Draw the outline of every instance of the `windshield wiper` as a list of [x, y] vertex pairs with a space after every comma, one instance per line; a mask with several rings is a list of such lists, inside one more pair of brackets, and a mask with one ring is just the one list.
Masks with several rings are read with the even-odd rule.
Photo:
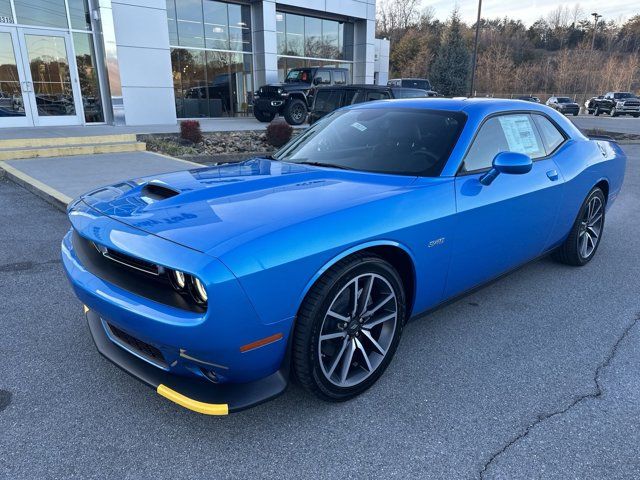
[[328, 163], [322, 162], [312, 161], [314, 162], [299, 162], [300, 164], [316, 166], [321, 167], [326, 167], [339, 169], [348, 170], [354, 170], [356, 169], [350, 167]]

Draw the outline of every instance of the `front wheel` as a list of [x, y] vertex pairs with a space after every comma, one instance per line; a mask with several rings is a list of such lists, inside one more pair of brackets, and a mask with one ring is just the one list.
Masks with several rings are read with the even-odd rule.
[[618, 115], [618, 113], [615, 107], [613, 107], [610, 111], [610, 115], [613, 117], [617, 117]]
[[296, 98], [288, 102], [284, 110], [284, 116], [286, 121], [291, 125], [299, 125], [303, 124], [306, 119], [307, 115], [307, 109], [306, 104], [302, 99]]
[[604, 226], [606, 200], [603, 191], [597, 187], [592, 190], [583, 203], [577, 218], [568, 237], [565, 241], [553, 254], [554, 259], [562, 263], [575, 266], [582, 266], [588, 263], [592, 259], [596, 252], [601, 240]]
[[255, 118], [261, 122], [271, 122], [274, 118], [275, 117], [275, 113], [271, 113], [271, 112], [254, 109], [254, 114]]
[[599, 107], [596, 107], [594, 111], [594, 116], [598, 116], [600, 115], [600, 111]]
[[402, 282], [395, 268], [379, 256], [356, 254], [339, 262], [325, 273], [311, 289], [300, 309], [294, 333], [293, 352], [293, 365], [296, 376], [302, 385], [321, 399], [329, 401], [345, 401], [357, 396], [374, 384], [390, 363], [400, 340], [405, 318], [405, 296]]

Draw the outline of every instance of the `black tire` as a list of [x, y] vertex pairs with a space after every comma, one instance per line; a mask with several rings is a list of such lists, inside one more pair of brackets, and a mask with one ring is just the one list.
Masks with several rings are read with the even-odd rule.
[[[404, 289], [399, 275], [393, 266], [380, 257], [369, 254], [355, 254], [338, 262], [332, 267], [316, 282], [307, 295], [299, 311], [294, 332], [292, 347], [293, 369], [296, 377], [302, 386], [322, 400], [338, 402], [348, 400], [360, 394], [372, 386], [383, 373], [391, 361], [399, 343], [405, 321], [406, 310]], [[369, 274], [383, 277], [396, 295], [396, 315], [393, 333], [387, 339], [386, 353], [375, 368], [370, 370], [364, 368], [364, 356], [358, 353], [362, 365], [357, 367], [356, 356], [350, 357], [349, 365], [354, 365], [354, 369], [359, 368], [368, 375], [359, 383], [345, 387], [337, 385], [328, 378], [326, 372], [321, 365], [321, 355], [325, 358], [320, 345], [320, 335], [326, 319], [330, 317], [327, 313], [341, 293], [347, 291], [355, 278], [362, 278]], [[345, 339], [335, 339], [339, 342], [351, 342], [350, 328], [344, 328]], [[336, 357], [327, 358], [329, 363], [333, 363], [334, 358], [341, 358], [339, 352]], [[344, 362], [334, 361], [342, 368], [347, 359], [343, 358]], [[366, 337], [360, 336], [362, 346]], [[366, 299], [362, 310], [367, 310]], [[372, 296], [371, 306], [375, 303]], [[356, 375], [362, 373], [356, 370]]]
[[640, 117], [640, 114], [635, 113], [637, 114], [632, 114], [633, 117], [636, 118]]
[[573, 113], [573, 116], [578, 116], [578, 112], [574, 112], [576, 113]]
[[617, 117], [618, 115], [617, 111], [615, 107], [611, 107], [613, 108], [609, 112], [612, 117]]
[[307, 105], [303, 100], [298, 98], [294, 98], [287, 103], [284, 110], [284, 116], [286, 121], [291, 125], [300, 125], [304, 123], [306, 119], [307, 115]]
[[599, 116], [601, 112], [600, 111], [599, 107], [596, 107], [594, 111], [594, 116]]
[[[587, 264], [594, 256], [601, 242], [603, 232], [605, 223], [605, 215], [606, 199], [604, 193], [599, 187], [595, 187], [589, 194], [583, 203], [578, 214], [567, 239], [564, 242], [552, 255], [555, 260], [561, 263], [574, 266], [582, 266]], [[580, 238], [585, 228], [584, 220], [590, 203], [595, 198], [599, 199], [602, 210], [602, 219], [598, 236], [592, 251], [586, 256], [581, 252], [580, 245]]]
[[255, 118], [261, 122], [270, 122], [274, 119], [275, 115], [275, 113], [267, 112], [256, 109], [254, 109], [254, 114]]

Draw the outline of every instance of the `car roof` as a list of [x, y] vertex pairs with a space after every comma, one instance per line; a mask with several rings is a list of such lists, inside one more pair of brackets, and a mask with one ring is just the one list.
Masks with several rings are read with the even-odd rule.
[[522, 100], [508, 99], [482, 98], [467, 98], [465, 97], [457, 98], [428, 97], [430, 98], [416, 98], [388, 100], [362, 103], [353, 105], [346, 108], [395, 108], [400, 107], [431, 110], [460, 111], [468, 114], [485, 116], [494, 113], [506, 111], [539, 111], [549, 114], [550, 107], [540, 104]]
[[361, 84], [345, 84], [343, 85], [337, 85], [319, 86], [317, 90], [327, 90], [350, 89], [356, 89], [377, 90], [387, 90], [393, 87], [385, 85]]

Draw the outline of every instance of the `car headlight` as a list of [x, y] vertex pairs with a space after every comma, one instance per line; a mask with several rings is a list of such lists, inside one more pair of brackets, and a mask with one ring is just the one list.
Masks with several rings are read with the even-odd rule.
[[186, 275], [182, 272], [178, 270], [173, 270], [169, 272], [169, 277], [172, 285], [175, 289], [179, 291], [184, 290], [187, 284], [186, 279]]
[[282, 94], [283, 91], [282, 88], [278, 88], [277, 91], [278, 94]]
[[624, 106], [624, 102], [622, 101], [617, 101], [616, 103], [616, 107], [622, 107]]
[[208, 299], [207, 293], [205, 288], [203, 284], [199, 279], [195, 277], [191, 277], [191, 293], [195, 301], [200, 304], [206, 304]]
[[204, 284], [196, 277], [178, 270], [174, 270], [166, 269], [172, 287], [178, 292], [184, 295], [190, 296], [195, 303], [201, 306], [206, 306], [208, 300], [208, 296]]

